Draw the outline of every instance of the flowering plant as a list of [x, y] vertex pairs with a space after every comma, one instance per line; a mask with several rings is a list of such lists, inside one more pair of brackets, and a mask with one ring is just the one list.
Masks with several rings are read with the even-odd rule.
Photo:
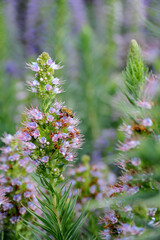
[[159, 181], [154, 176], [156, 169], [153, 164], [146, 161], [146, 157], [141, 154], [142, 148], [145, 153], [144, 146], [146, 140], [155, 144], [158, 132], [156, 126], [156, 116], [154, 116], [152, 108], [155, 104], [153, 100], [158, 90], [157, 81], [154, 76], [148, 74], [148, 70], [143, 62], [140, 49], [135, 40], [132, 40], [126, 68], [123, 74], [124, 80], [123, 92], [127, 99], [124, 107], [126, 116], [126, 118], [120, 129], [124, 134], [124, 140], [118, 144], [118, 149], [120, 152], [119, 157], [116, 163], [121, 169], [121, 174], [116, 184], [107, 186], [107, 194], [108, 198], [112, 198], [112, 202], [108, 208], [107, 208], [105, 217], [101, 219], [105, 229], [102, 234], [103, 238], [108, 240], [113, 239], [134, 239], [133, 236], [138, 236], [144, 234], [146, 237], [150, 228], [155, 229], [159, 226], [159, 211], [157, 205], [147, 202], [142, 204], [142, 200], [147, 196], [146, 193], [155, 194], [159, 189]]

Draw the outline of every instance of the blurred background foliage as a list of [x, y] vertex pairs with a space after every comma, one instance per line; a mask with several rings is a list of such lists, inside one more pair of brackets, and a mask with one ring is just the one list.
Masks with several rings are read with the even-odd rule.
[[129, 43], [132, 38], [136, 39], [142, 47], [144, 58], [148, 65], [154, 72], [159, 71], [160, 65], [160, 57], [159, 53], [160, 47], [159, 40], [160, 32], [158, 24], [160, 7], [160, 1], [140, 0], [25, 0], [0, 0], [0, 60], [1, 64], [0, 73], [0, 136], [4, 131], [14, 133], [16, 124], [20, 122], [20, 113], [25, 110], [25, 106], [34, 105], [34, 100], [32, 95], [25, 91], [25, 82], [31, 77], [29, 71], [26, 71], [25, 63], [33, 60], [43, 51], [48, 51], [53, 58], [64, 66], [59, 76], [63, 75], [64, 87], [64, 92], [61, 97], [72, 110], [76, 112], [76, 116], [80, 119], [81, 129], [84, 136], [84, 142], [83, 149], [80, 150], [80, 156], [85, 153], [93, 156], [93, 159], [101, 160], [114, 152], [114, 147], [116, 135], [116, 129], [120, 121], [120, 112], [115, 108], [118, 102], [121, 83], [121, 71], [125, 65], [126, 56]]

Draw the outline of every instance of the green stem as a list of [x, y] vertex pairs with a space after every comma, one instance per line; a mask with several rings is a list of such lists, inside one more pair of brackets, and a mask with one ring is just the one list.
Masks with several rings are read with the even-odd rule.
[[1, 240], [4, 240], [4, 231], [2, 231]]

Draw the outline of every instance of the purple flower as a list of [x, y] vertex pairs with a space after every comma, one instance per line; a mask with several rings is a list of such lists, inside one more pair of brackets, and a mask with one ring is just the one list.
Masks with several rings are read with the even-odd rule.
[[5, 192], [8, 193], [12, 192], [13, 191], [13, 187], [11, 186], [7, 186], [9, 187], [5, 187]]
[[10, 145], [11, 140], [12, 142], [13, 136], [10, 134], [5, 133], [3, 138], [0, 139], [4, 142], [4, 143], [8, 145], [9, 143]]
[[5, 203], [3, 206], [3, 210], [6, 211], [13, 208], [13, 204], [9, 203]]
[[57, 78], [53, 78], [52, 83], [52, 84], [57, 85], [59, 85], [60, 84], [59, 79], [60, 78], [55, 77]]
[[47, 138], [43, 137], [38, 141], [41, 141], [39, 142], [43, 144], [46, 143], [46, 139]]
[[54, 134], [53, 138], [52, 136], [52, 141], [55, 142], [59, 141], [58, 140], [58, 135], [56, 134]]
[[7, 164], [3, 164], [0, 166], [0, 170], [2, 170], [6, 172], [7, 170], [8, 172], [9, 166]]
[[33, 150], [31, 149], [36, 149], [36, 145], [31, 142], [26, 142], [25, 145], [27, 148]]
[[20, 213], [20, 214], [24, 215], [26, 212], [25, 208], [23, 207], [21, 207], [19, 211]]
[[15, 217], [15, 216], [10, 219], [10, 220], [12, 224], [13, 224], [17, 223], [20, 219], [20, 217]]
[[22, 184], [20, 180], [18, 179], [12, 179], [11, 182], [12, 186], [17, 186], [15, 185], [20, 186]]
[[19, 202], [21, 199], [21, 194], [17, 194], [13, 196], [13, 200], [17, 202]]
[[53, 122], [54, 118], [52, 115], [48, 115], [50, 116], [47, 116], [47, 120], [51, 122], [52, 120]]
[[32, 62], [32, 64], [27, 64], [29, 69], [31, 69], [33, 71], [38, 72], [40, 69], [37, 62]]
[[24, 197], [27, 198], [28, 198], [32, 196], [32, 193], [30, 191], [26, 191], [25, 193], [24, 191]]
[[151, 119], [149, 118], [145, 118], [142, 122], [143, 126], [147, 127], [151, 127], [153, 123]]
[[49, 157], [47, 156], [43, 156], [45, 157], [42, 157], [41, 161], [44, 163], [47, 163], [49, 159]]
[[92, 185], [89, 189], [90, 193], [94, 194], [96, 191], [96, 187], [97, 189], [96, 185]]
[[26, 172], [29, 173], [33, 172], [34, 170], [35, 169], [31, 166], [29, 166], [26, 168]]
[[33, 137], [36, 138], [39, 136], [40, 136], [40, 134], [39, 130], [35, 130], [33, 133]]
[[53, 61], [51, 60], [53, 59], [48, 59], [47, 61], [47, 65], [51, 65]]
[[37, 127], [37, 123], [35, 122], [30, 122], [26, 123], [26, 126], [32, 129], [38, 128]]
[[33, 202], [29, 201], [28, 203], [28, 207], [29, 207], [34, 211], [36, 208], [35, 204]]
[[54, 62], [56, 61], [52, 62], [52, 64], [50, 65], [53, 70], [56, 70], [61, 69], [61, 65], [60, 67], [59, 65]]
[[57, 87], [55, 86], [53, 91], [54, 91], [55, 94], [58, 94], [62, 92], [62, 90], [61, 90]]
[[55, 108], [51, 107], [50, 106], [49, 112], [51, 113], [55, 113], [56, 112]]
[[47, 91], [51, 91], [52, 90], [52, 86], [48, 84], [45, 86], [45, 88]]

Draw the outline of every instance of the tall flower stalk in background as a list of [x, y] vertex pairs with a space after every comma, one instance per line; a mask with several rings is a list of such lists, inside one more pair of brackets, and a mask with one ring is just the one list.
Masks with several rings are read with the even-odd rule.
[[[116, 164], [121, 168], [121, 174], [116, 184], [107, 187], [107, 192], [108, 198], [112, 198], [112, 204], [109, 199], [110, 206], [107, 208], [105, 217], [101, 221], [105, 224], [104, 228], [103, 237], [108, 240], [113, 239], [133, 239], [133, 236], [138, 236], [144, 234], [144, 237], [146, 237], [150, 229], [155, 229], [159, 224], [159, 212], [157, 204], [154, 204], [150, 201], [143, 202], [146, 197], [149, 198], [154, 195], [159, 191], [159, 179], [155, 178], [156, 168], [154, 164], [150, 161], [146, 161], [146, 157], [141, 154], [142, 148], [144, 153], [144, 142], [149, 139], [150, 144], [156, 143], [159, 133], [157, 116], [153, 114], [154, 105], [153, 98], [158, 87], [157, 82], [154, 77], [149, 75], [148, 70], [143, 62], [140, 49], [135, 40], [132, 40], [128, 57], [126, 69], [123, 73], [124, 86], [122, 88], [123, 93], [127, 99], [123, 108], [125, 114], [124, 123], [120, 129], [124, 134], [124, 140], [119, 142], [118, 149], [120, 152], [119, 157]], [[150, 148], [150, 145], [147, 145], [146, 148]], [[148, 158], [152, 158], [151, 154]]]
[[5, 134], [2, 140], [5, 145], [1, 150], [0, 163], [0, 169], [1, 173], [0, 180], [0, 188], [2, 192], [2, 197], [4, 200], [4, 193], [8, 201], [1, 202], [0, 208], [0, 217], [2, 225], [2, 233], [4, 233], [4, 239], [10, 239], [14, 237], [16, 240], [21, 239], [18, 233], [22, 232], [29, 238], [33, 237], [32, 233], [28, 232], [24, 226], [20, 221], [22, 217], [27, 220], [33, 217], [27, 212], [25, 208], [29, 208], [33, 210], [38, 214], [40, 213], [39, 209], [36, 207], [37, 203], [37, 194], [35, 189], [35, 185], [28, 175], [35, 169], [30, 165], [30, 159], [25, 153], [21, 151], [21, 142], [17, 140], [17, 135], [13, 136], [9, 134]]

